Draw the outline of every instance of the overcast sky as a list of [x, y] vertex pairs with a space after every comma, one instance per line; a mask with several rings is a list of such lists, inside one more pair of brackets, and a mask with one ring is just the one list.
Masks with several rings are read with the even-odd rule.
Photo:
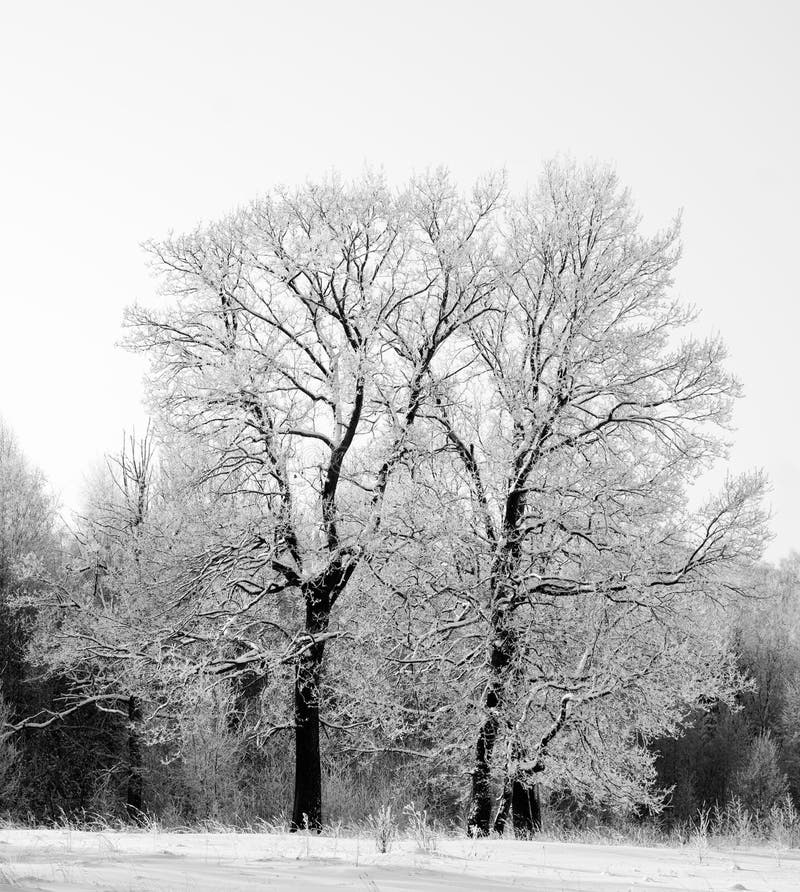
[[798, 113], [800, 4], [793, 2], [611, 2], [466, 2], [234, 2], [80, 2], [4, 2], [0, 14], [0, 413], [16, 432], [27, 455], [45, 471], [67, 508], [80, 504], [84, 476], [103, 453], [118, 446], [123, 428], [142, 425], [141, 361], [117, 348], [123, 306], [154, 295], [139, 243], [214, 218], [276, 183], [295, 183], [331, 170], [356, 175], [366, 163], [383, 166], [392, 181], [444, 162], [465, 185], [485, 170], [505, 165], [515, 188], [536, 180], [544, 160], [558, 153], [612, 161], [640, 204], [646, 229], [656, 229], [684, 208], [684, 255], [677, 281], [678, 292], [702, 310], [701, 330], [722, 333], [746, 395], [737, 408], [733, 470], [764, 467], [771, 477], [775, 537], [767, 556], [776, 560], [800, 545], [800, 468], [796, 385], [800, 346], [797, 261], [800, 211]]

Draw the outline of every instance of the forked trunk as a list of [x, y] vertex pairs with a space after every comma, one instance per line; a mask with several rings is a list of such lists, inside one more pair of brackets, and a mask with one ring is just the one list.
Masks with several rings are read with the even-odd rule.
[[493, 825], [494, 832], [499, 835], [503, 834], [510, 816], [512, 816], [514, 833], [517, 837], [527, 839], [541, 830], [541, 801], [538, 783], [526, 784], [519, 780], [512, 781], [506, 776]]
[[493, 831], [499, 835], [503, 835], [510, 813], [512, 817], [514, 833], [519, 838], [528, 839], [541, 830], [541, 803], [538, 785], [533, 785], [529, 787], [518, 781], [511, 783], [506, 782], [499, 804], [493, 825]]

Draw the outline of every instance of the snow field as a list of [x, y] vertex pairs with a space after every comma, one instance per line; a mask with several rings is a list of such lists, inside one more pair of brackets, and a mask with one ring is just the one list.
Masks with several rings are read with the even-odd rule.
[[481, 840], [439, 838], [435, 852], [422, 852], [412, 839], [397, 839], [390, 853], [377, 854], [373, 839], [295, 834], [133, 832], [24, 829], [0, 829], [0, 889], [85, 891], [122, 890], [129, 892], [224, 892], [228, 890], [344, 890], [466, 890], [524, 889], [545, 892], [625, 892], [629, 890], [729, 892], [800, 892], [800, 852], [762, 849], [720, 850], [701, 847], [651, 848], [543, 841]]

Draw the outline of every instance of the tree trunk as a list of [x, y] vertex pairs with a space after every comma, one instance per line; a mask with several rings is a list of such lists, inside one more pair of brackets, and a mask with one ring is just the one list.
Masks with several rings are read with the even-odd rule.
[[[311, 645], [300, 657], [296, 668], [294, 692], [295, 748], [295, 785], [292, 818], [290, 828], [292, 832], [308, 828], [318, 831], [322, 830], [322, 790], [321, 773], [319, 689], [324, 651], [324, 641]], [[312, 585], [304, 592], [306, 603], [306, 631], [312, 638], [328, 629], [332, 599], [331, 590]]]
[[[511, 781], [507, 772], [504, 782], [502, 794], [499, 801], [493, 827], [495, 833], [502, 835], [506, 827], [509, 815], [513, 815], [513, 828], [517, 837], [528, 838], [541, 830], [541, 804], [539, 786], [534, 783], [526, 783], [518, 779]], [[523, 751], [519, 746], [515, 746], [512, 756], [518, 761], [523, 755]]]
[[126, 799], [126, 811], [129, 817], [138, 822], [141, 822], [143, 801], [142, 792], [142, 774], [141, 751], [138, 728], [138, 722], [140, 718], [140, 712], [136, 698], [132, 696], [128, 698], [128, 716], [129, 722], [127, 747], [128, 745], [128, 769]]
[[312, 648], [297, 666], [295, 681], [295, 787], [291, 831], [307, 828], [319, 831], [322, 827], [322, 805], [319, 708], [318, 692], [323, 651], [323, 644]]
[[538, 784], [528, 786], [519, 781], [514, 781], [512, 786], [511, 803], [514, 830], [517, 837], [528, 838], [541, 831], [541, 804]]
[[[467, 828], [470, 836], [488, 836], [491, 816], [492, 799], [491, 794], [491, 758], [497, 735], [498, 722], [494, 714], [489, 714], [480, 727], [475, 753], [475, 761], [472, 773], [472, 781]], [[495, 699], [487, 694], [484, 705], [488, 708], [488, 701]]]
[[[480, 728], [476, 745], [467, 828], [469, 836], [487, 836], [490, 828], [492, 802], [491, 797], [491, 760], [499, 728], [499, 712], [502, 707], [505, 694], [507, 670], [512, 660], [516, 645], [515, 636], [511, 625], [515, 593], [513, 582], [520, 559], [520, 541], [518, 527], [525, 511], [526, 499], [520, 452], [515, 464], [515, 486], [507, 495], [503, 523], [504, 545], [497, 551], [493, 563], [491, 578], [492, 607], [490, 620], [491, 644], [489, 663], [489, 678], [484, 695], [483, 710], [484, 718]], [[488, 533], [491, 540], [496, 538], [489, 528]]]
[[493, 829], [496, 834], [503, 835], [505, 828], [511, 809], [512, 801], [512, 789], [507, 778], [499, 801], [498, 808], [493, 825]]
[[490, 678], [485, 691], [483, 704], [484, 718], [480, 728], [476, 745], [467, 826], [469, 836], [488, 836], [490, 828], [492, 806], [491, 785], [491, 762], [499, 727], [497, 712], [502, 701], [505, 671], [510, 661], [513, 648], [513, 638], [507, 629], [500, 614], [494, 614], [492, 624], [495, 632], [490, 657]]

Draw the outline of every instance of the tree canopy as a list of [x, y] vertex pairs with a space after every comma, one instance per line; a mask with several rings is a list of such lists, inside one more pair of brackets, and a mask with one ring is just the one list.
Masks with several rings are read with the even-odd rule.
[[230, 734], [247, 733], [260, 746], [289, 733], [294, 739], [293, 827], [321, 827], [324, 740], [345, 751], [421, 759], [454, 789], [469, 775], [467, 822], [470, 833], [501, 832], [510, 816], [521, 833], [538, 826], [537, 783], [629, 810], [644, 803], [659, 808], [653, 740], [677, 734], [688, 712], [735, 699], [744, 679], [720, 617], [731, 601], [750, 591], [766, 533], [760, 473], [731, 478], [698, 509], [690, 499], [692, 483], [726, 452], [731, 412], [740, 387], [726, 368], [722, 341], [693, 335], [694, 312], [674, 298], [671, 281], [679, 256], [679, 221], [646, 236], [631, 197], [608, 166], [551, 163], [535, 188], [516, 196], [499, 174], [483, 178], [465, 195], [445, 171], [426, 173], [395, 190], [376, 174], [273, 191], [215, 223], [146, 246], [163, 293], [160, 305], [128, 310], [129, 347], [148, 356], [152, 431], [123, 449], [80, 530], [74, 562], [37, 595], [42, 659], [73, 684], [72, 705], [93, 703], [120, 716], [128, 729], [129, 783], [141, 770], [141, 745], [180, 736], [181, 717], [216, 702]]

